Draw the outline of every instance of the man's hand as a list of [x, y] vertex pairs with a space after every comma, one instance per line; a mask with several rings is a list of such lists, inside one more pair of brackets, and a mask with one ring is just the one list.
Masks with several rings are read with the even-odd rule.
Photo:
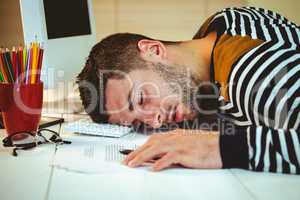
[[217, 132], [209, 131], [177, 129], [168, 133], [160, 134], [155, 134], [150, 137], [146, 143], [133, 152], [129, 154], [122, 164], [128, 165], [130, 167], [138, 167], [142, 165], [146, 162], [148, 162], [157, 158], [152, 166], [153, 171], [158, 171], [169, 167], [178, 164], [184, 167], [191, 168], [203, 168], [207, 169], [216, 168], [222, 168], [222, 164], [219, 147], [219, 133]]

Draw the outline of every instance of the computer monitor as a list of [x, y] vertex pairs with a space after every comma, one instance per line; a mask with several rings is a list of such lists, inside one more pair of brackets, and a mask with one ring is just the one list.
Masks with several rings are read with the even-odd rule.
[[44, 82], [45, 88], [54, 88], [58, 87], [58, 84], [74, 82], [75, 77], [81, 70], [83, 66], [91, 48], [96, 42], [95, 24], [92, 6], [92, 0], [20, 0], [25, 43], [29, 44], [31, 42], [36, 41], [42, 43], [45, 49], [43, 67], [42, 79]]
[[87, 35], [91, 34], [90, 20], [87, 0], [71, 0], [73, 1], [65, 0], [43, 0], [46, 25], [48, 39], [64, 38], [65, 37], [76, 36]]

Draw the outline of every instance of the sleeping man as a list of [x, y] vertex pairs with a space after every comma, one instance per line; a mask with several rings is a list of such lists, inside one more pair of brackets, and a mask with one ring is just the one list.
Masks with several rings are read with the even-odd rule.
[[[169, 125], [173, 127], [168, 131], [151, 135], [147, 142], [128, 155], [123, 163], [131, 167], [138, 167], [155, 158], [152, 169], [158, 171], [175, 165], [184, 167], [201, 169], [238, 168], [260, 171], [300, 174], [300, 27], [277, 13], [267, 10], [250, 7], [227, 8], [209, 17], [192, 39], [187, 41], [165, 41], [153, 39], [139, 34], [121, 33], [108, 36], [93, 47], [83, 69], [77, 78], [81, 99], [85, 109], [94, 122], [137, 126], [143, 124], [156, 130]], [[193, 127], [179, 126], [173, 124], [182, 124], [198, 119], [198, 123], [193, 123]], [[220, 123], [208, 122], [204, 120], [214, 118]]]

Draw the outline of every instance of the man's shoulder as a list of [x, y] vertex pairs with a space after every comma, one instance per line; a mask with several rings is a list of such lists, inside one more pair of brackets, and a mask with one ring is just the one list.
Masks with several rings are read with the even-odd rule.
[[216, 12], [207, 18], [203, 24], [201, 25], [199, 29], [193, 37], [193, 39], [200, 39], [206, 36], [209, 32], [214, 31], [218, 32], [219, 33], [228, 29], [231, 24], [228, 20], [229, 15], [232, 15], [232, 12], [241, 12], [244, 8], [245, 10], [254, 9], [253, 7], [228, 7]]
[[[273, 11], [261, 8], [251, 7], [230, 7], [222, 10], [209, 17], [197, 32], [192, 39], [199, 39], [205, 37], [208, 33], [213, 31], [218, 33], [219, 37], [223, 34], [227, 34], [231, 36], [235, 36], [237, 35], [244, 36], [248, 36], [254, 39], [259, 39], [265, 41], [276, 41], [281, 40], [296, 44], [300, 41], [299, 37], [297, 33], [300, 31], [300, 27], [294, 23], [290, 21], [281, 15]], [[288, 37], [289, 34], [293, 37]]]

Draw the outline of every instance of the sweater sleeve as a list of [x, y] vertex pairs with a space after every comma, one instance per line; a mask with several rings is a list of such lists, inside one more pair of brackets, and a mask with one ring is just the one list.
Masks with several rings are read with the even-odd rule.
[[263, 171], [296, 174], [300, 174], [300, 136], [299, 131], [292, 129], [287, 130], [277, 129], [277, 130], [262, 126], [248, 126], [248, 127], [236, 130], [234, 135], [229, 135], [221, 134], [220, 141], [221, 155], [223, 163], [223, 168], [240, 168], [249, 169], [255, 171]]

